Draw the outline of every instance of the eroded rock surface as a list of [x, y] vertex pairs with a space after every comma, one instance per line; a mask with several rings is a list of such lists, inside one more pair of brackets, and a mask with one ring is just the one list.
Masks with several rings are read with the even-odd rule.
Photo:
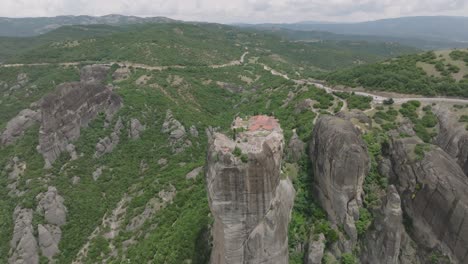
[[296, 130], [293, 130], [293, 135], [290, 140], [288, 144], [288, 147], [287, 151], [289, 159], [293, 162], [297, 162], [300, 161], [305, 154], [305, 144], [299, 137], [296, 132]]
[[438, 118], [439, 124], [439, 133], [434, 142], [437, 145], [447, 152], [450, 155], [457, 160], [462, 169], [467, 176], [468, 174], [468, 132], [465, 128], [465, 126], [454, 119], [453, 114], [451, 114], [449, 110], [443, 108], [439, 108], [435, 111]]
[[134, 118], [132, 118], [130, 122], [129, 135], [130, 138], [133, 139], [139, 139], [142, 132], [146, 130], [146, 126], [141, 124], [141, 123], [138, 119]]
[[9, 259], [9, 263], [12, 264], [22, 263], [29, 264], [35, 264], [39, 263], [38, 245], [35, 237], [33, 228], [32, 224], [33, 214], [33, 209], [25, 209], [18, 207], [16, 207], [13, 215], [14, 223], [13, 237], [10, 243], [11, 249], [11, 254]]
[[34, 125], [34, 124], [38, 124], [41, 118], [41, 112], [29, 109], [25, 109], [20, 112], [17, 116], [12, 119], [6, 124], [6, 128], [0, 136], [0, 143], [4, 145], [9, 145], [15, 143], [17, 139], [21, 137], [27, 129]]
[[324, 255], [325, 245], [326, 240], [324, 235], [323, 234], [319, 234], [315, 238], [313, 234], [309, 240], [309, 246], [307, 252], [305, 264], [321, 264]]
[[359, 208], [362, 204], [361, 196], [363, 191], [362, 187], [364, 179], [369, 171], [369, 158], [366, 145], [362, 139], [359, 130], [353, 126], [352, 122], [333, 116], [323, 116], [317, 120], [313, 133], [313, 136], [310, 147], [310, 157], [313, 165], [314, 173], [314, 185], [315, 191], [322, 206], [327, 213], [330, 221], [337, 226], [343, 226], [346, 233], [350, 238], [352, 242], [357, 242], [357, 231], [355, 225], [355, 221], [359, 219]]
[[206, 174], [210, 208], [215, 220], [213, 229], [214, 245], [211, 257], [211, 263], [221, 264], [238, 263], [288, 263], [288, 245], [287, 230], [295, 194], [294, 189], [289, 179], [280, 179], [281, 162], [284, 144], [283, 133], [275, 118], [264, 116], [255, 116], [247, 121], [237, 118], [232, 127], [238, 131], [243, 127], [244, 132], [238, 133], [235, 141], [220, 133], [214, 133], [210, 143], [207, 159], [207, 165]]
[[66, 216], [67, 210], [63, 203], [64, 201], [63, 197], [59, 195], [56, 188], [49, 186], [47, 192], [38, 195], [37, 200], [39, 201], [38, 204], [37, 211], [44, 215], [44, 217], [47, 223], [59, 226], [65, 225], [66, 221]]
[[192, 145], [191, 141], [187, 139], [187, 133], [185, 127], [176, 119], [174, 117], [171, 110], [167, 110], [166, 117], [161, 130], [163, 133], [167, 133], [169, 136], [169, 142], [173, 152], [178, 153], [183, 152], [184, 150]]
[[399, 263], [399, 258], [401, 249], [402, 239], [405, 234], [405, 230], [403, 224], [403, 214], [400, 197], [395, 186], [391, 185], [388, 189], [381, 209], [374, 223], [375, 229], [368, 233], [365, 241], [367, 242], [366, 248], [363, 251], [362, 263], [371, 263], [394, 264]]
[[101, 112], [105, 113], [108, 119], [123, 105], [120, 97], [112, 92], [112, 87], [104, 84], [108, 73], [109, 67], [99, 65], [85, 66], [81, 71], [80, 82], [65, 83], [58, 86], [55, 92], [43, 98], [40, 108], [42, 115], [38, 150], [43, 156], [47, 167], [51, 166], [61, 153], [65, 151], [68, 144], [78, 139], [80, 135], [81, 128], [86, 126]]
[[[411, 138], [401, 138], [394, 136], [390, 141], [388, 152], [393, 166], [393, 170], [399, 183], [397, 187], [402, 201], [402, 206], [411, 223], [413, 239], [424, 249], [437, 250], [451, 257], [453, 263], [468, 263], [468, 183], [466, 176], [453, 158], [445, 152], [436, 146], [424, 144], [421, 140], [415, 137]], [[418, 154], [417, 148], [423, 150], [424, 154]]]
[[111, 153], [114, 149], [119, 144], [121, 132], [123, 128], [123, 124], [121, 119], [119, 116], [119, 118], [115, 125], [112, 133], [108, 136], [99, 140], [95, 147], [96, 151], [94, 155], [95, 158], [98, 158], [106, 154]]
[[62, 233], [60, 227], [53, 225], [44, 225], [38, 224], [38, 237], [39, 247], [43, 256], [44, 256], [50, 260], [56, 255], [60, 252], [58, 245], [61, 239]]

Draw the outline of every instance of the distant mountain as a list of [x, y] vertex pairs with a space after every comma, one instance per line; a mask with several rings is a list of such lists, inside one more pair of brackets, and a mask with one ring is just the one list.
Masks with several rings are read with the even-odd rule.
[[[300, 31], [323, 31], [343, 35], [339, 38], [351, 39], [355, 39], [359, 36], [372, 36], [371, 40], [382, 41], [382, 36], [384, 41], [395, 41], [402, 44], [415, 46], [419, 48], [431, 49], [436, 48], [451, 48], [464, 47], [468, 46], [468, 17], [432, 16], [425, 17], [406, 17], [356, 23], [322, 23], [313, 21], [309, 21], [289, 24], [265, 24], [249, 25], [258, 28], [270, 29], [274, 28], [285, 29]], [[309, 35], [303, 32], [304, 37]]]
[[174, 22], [176, 21], [165, 17], [151, 17], [145, 18], [132, 16], [114, 15], [108, 15], [99, 17], [89, 16], [66, 16], [48, 17], [26, 18], [0, 18], [0, 36], [23, 37], [39, 35], [53, 30], [65, 25], [92, 25], [96, 24], [117, 25], [137, 24], [148, 23], [163, 23]]

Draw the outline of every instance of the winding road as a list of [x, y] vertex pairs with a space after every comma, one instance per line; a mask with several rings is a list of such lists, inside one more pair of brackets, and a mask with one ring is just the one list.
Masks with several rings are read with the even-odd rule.
[[[439, 102], [453, 103], [468, 104], [468, 99], [458, 98], [436, 97], [404, 97], [404, 94], [398, 94], [402, 97], [393, 98], [396, 104], [401, 104], [413, 100], [429, 103], [441, 103]], [[302, 80], [292, 79], [287, 75], [275, 70], [267, 65], [260, 63], [263, 67], [264, 70], [269, 72], [275, 76], [279, 76], [287, 80], [293, 81], [294, 83], [301, 84], [308, 84], [313, 85], [330, 93], [337, 92], [347, 92], [347, 91], [331, 88], [318, 81]], [[144, 64], [129, 62], [109, 62], [107, 63], [98, 63], [100, 64], [110, 66], [116, 64], [122, 67], [132, 67], [138, 69], [157, 71], [161, 71], [171, 69], [169, 68], [184, 69], [188, 66], [175, 65], [171, 66], [153, 66]], [[0, 69], [5, 68], [29, 66], [47, 66], [51, 65], [68, 66], [79, 66], [82, 62], [64, 62], [60, 63], [42, 63], [20, 64], [0, 64]], [[242, 54], [239, 60], [235, 60], [227, 63], [226, 64], [202, 66], [216, 69], [233, 66], [237, 66], [245, 64], [245, 57], [250, 53], [247, 51]], [[381, 104], [389, 98], [380, 95], [367, 92], [356, 91], [355, 94], [359, 95], [372, 97], [374, 104]]]

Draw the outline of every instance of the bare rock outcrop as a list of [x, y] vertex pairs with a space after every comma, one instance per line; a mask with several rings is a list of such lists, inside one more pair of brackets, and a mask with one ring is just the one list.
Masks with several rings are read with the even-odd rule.
[[25, 209], [18, 207], [16, 207], [13, 215], [14, 223], [13, 237], [10, 243], [11, 249], [11, 253], [9, 259], [9, 263], [12, 264], [20, 263], [35, 264], [39, 263], [38, 245], [35, 237], [33, 228], [32, 224], [33, 214], [33, 209]]
[[439, 133], [437, 137], [435, 138], [434, 143], [440, 147], [451, 156], [456, 159], [461, 168], [468, 177], [468, 132], [463, 124], [459, 123], [447, 109], [439, 107], [435, 111], [438, 118]]
[[39, 194], [37, 197], [38, 203], [37, 211], [42, 214], [43, 214], [45, 219], [47, 223], [59, 226], [65, 225], [66, 221], [66, 216], [67, 210], [63, 203], [64, 201], [63, 197], [59, 195], [57, 190], [55, 187], [49, 186], [47, 192]]
[[95, 147], [96, 151], [94, 155], [95, 158], [98, 158], [108, 153], [111, 153], [114, 149], [119, 144], [121, 132], [123, 128], [123, 124], [121, 119], [120, 116], [114, 127], [113, 131], [110, 136], [106, 136], [106, 137], [99, 140]]
[[6, 128], [0, 136], [0, 143], [4, 145], [9, 145], [15, 143], [17, 139], [21, 137], [27, 129], [34, 125], [34, 124], [38, 124], [41, 118], [41, 112], [29, 109], [25, 109], [20, 112], [17, 116], [12, 119], [6, 124]]
[[290, 140], [288, 144], [288, 150], [287, 148], [288, 157], [292, 162], [296, 162], [300, 161], [305, 154], [305, 150], [306, 146], [304, 142], [300, 139], [296, 132], [296, 130], [293, 130], [293, 135]]
[[53, 225], [47, 225], [38, 224], [38, 237], [39, 247], [43, 256], [44, 256], [50, 260], [56, 255], [60, 252], [58, 245], [61, 239], [62, 232], [59, 226]]
[[324, 255], [326, 238], [323, 234], [318, 234], [320, 235], [312, 235], [309, 240], [309, 244], [306, 257], [305, 264], [321, 264]]
[[211, 257], [211, 263], [221, 264], [238, 263], [288, 263], [288, 244], [287, 231], [295, 195], [295, 191], [290, 180], [280, 178], [281, 163], [283, 154], [284, 140], [282, 131], [276, 119], [266, 116], [255, 116], [246, 121], [239, 118], [234, 122], [233, 126], [237, 131], [244, 130], [236, 135], [235, 141], [220, 133], [214, 133], [210, 143], [207, 159], [206, 175], [210, 209], [215, 219], [213, 230], [214, 244]]
[[313, 137], [310, 146], [310, 157], [313, 165], [314, 173], [314, 185], [315, 191], [322, 206], [327, 213], [330, 221], [337, 226], [343, 226], [346, 233], [354, 244], [357, 240], [357, 231], [355, 225], [355, 221], [359, 219], [359, 208], [362, 204], [363, 181], [369, 171], [370, 163], [366, 145], [362, 139], [359, 130], [353, 126], [352, 122], [333, 116], [323, 116], [318, 119], [313, 132]]
[[15, 157], [10, 160], [10, 162], [5, 166], [4, 170], [8, 175], [8, 179], [9, 185], [8, 183], [7, 187], [9, 190], [9, 195], [12, 196], [22, 196], [24, 193], [24, 191], [19, 191], [17, 188], [20, 181], [21, 176], [23, 175], [27, 167], [27, 166], [26, 162], [21, 160], [17, 157]]
[[399, 263], [399, 258], [402, 245], [403, 236], [405, 235], [405, 229], [403, 223], [403, 214], [400, 197], [395, 186], [391, 185], [388, 188], [387, 193], [384, 199], [381, 210], [378, 214], [374, 223], [375, 229], [368, 233], [365, 240], [367, 243], [363, 251], [363, 255], [361, 258], [361, 263], [370, 263], [395, 264]]
[[122, 99], [112, 91], [112, 87], [104, 84], [110, 67], [98, 65], [84, 66], [81, 72], [80, 82], [65, 83], [58, 86], [55, 92], [43, 98], [40, 108], [42, 115], [38, 150], [43, 156], [47, 167], [51, 166], [61, 153], [65, 151], [68, 144], [78, 139], [80, 135], [81, 128], [86, 126], [101, 112], [105, 113], [108, 119], [122, 106]]
[[169, 135], [169, 143], [174, 153], [180, 153], [184, 151], [184, 150], [192, 145], [191, 141], [187, 139], [187, 133], [185, 127], [176, 119], [174, 117], [171, 110], [167, 110], [165, 120], [162, 127], [162, 132]]
[[415, 137], [409, 138], [401, 138], [394, 136], [390, 140], [387, 152], [393, 165], [393, 170], [398, 182], [397, 188], [401, 197], [403, 210], [411, 221], [412, 238], [420, 245], [419, 249], [437, 250], [447, 255], [451, 258], [452, 263], [468, 264], [468, 182], [464, 173], [451, 156], [436, 146], [425, 144], [419, 139]]
[[129, 133], [128, 133], [130, 138], [133, 139], [139, 139], [142, 132], [146, 130], [146, 126], [141, 124], [141, 123], [138, 119], [134, 118], [132, 118], [130, 122]]

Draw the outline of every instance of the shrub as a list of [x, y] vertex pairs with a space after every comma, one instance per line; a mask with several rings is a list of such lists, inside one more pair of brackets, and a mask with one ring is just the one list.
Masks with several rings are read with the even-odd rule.
[[341, 264], [358, 264], [357, 259], [353, 254], [349, 253], [346, 253], [341, 256]]
[[383, 104], [386, 105], [390, 105], [394, 104], [394, 99], [393, 98], [389, 98], [389, 99], [383, 101]]

